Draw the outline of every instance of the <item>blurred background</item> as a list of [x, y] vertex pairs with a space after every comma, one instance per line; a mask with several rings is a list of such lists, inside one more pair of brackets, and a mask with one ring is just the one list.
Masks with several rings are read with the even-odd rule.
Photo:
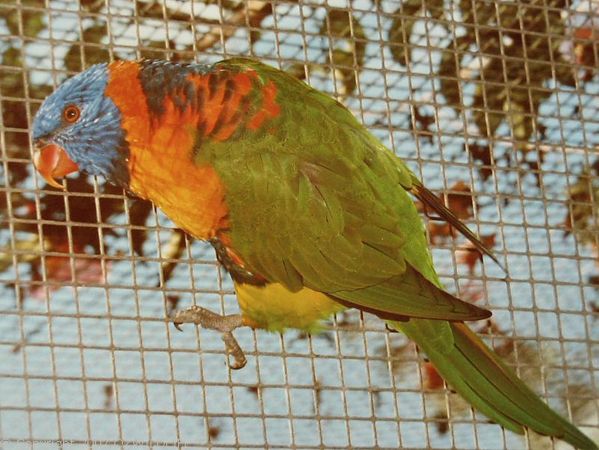
[[69, 177], [65, 193], [48, 186], [32, 171], [29, 128], [40, 102], [64, 79], [95, 63], [117, 59], [155, 58], [210, 63], [234, 55], [250, 55], [290, 72], [342, 101], [379, 139], [398, 154], [495, 250], [510, 275], [477, 253], [444, 223], [423, 213], [435, 262], [448, 290], [494, 311], [493, 320], [473, 325], [536, 392], [595, 439], [599, 439], [599, 177], [599, 5], [598, 1], [344, 0], [314, 1], [210, 0], [203, 1], [147, 0], [0, 0], [0, 449], [218, 448], [378, 448], [539, 449], [568, 447], [537, 435], [517, 436], [490, 422], [450, 391], [420, 352], [400, 334], [388, 332], [378, 318], [352, 311], [337, 316], [322, 334], [310, 336], [294, 331], [281, 335], [243, 329], [235, 332], [248, 357], [244, 370], [229, 371], [219, 334], [186, 325], [180, 333], [164, 320], [167, 314], [195, 303], [225, 314], [238, 311], [229, 276], [217, 264], [212, 248], [185, 235], [149, 203], [126, 196], [122, 190], [87, 176]]

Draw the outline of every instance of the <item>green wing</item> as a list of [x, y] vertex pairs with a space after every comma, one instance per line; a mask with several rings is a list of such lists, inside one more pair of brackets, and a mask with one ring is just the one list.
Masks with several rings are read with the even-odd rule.
[[284, 73], [258, 63], [240, 60], [226, 64], [250, 66], [266, 81], [273, 81], [277, 87], [277, 100], [281, 108], [280, 117], [258, 130], [245, 133], [225, 142], [204, 142], [197, 161], [212, 163], [226, 186], [226, 202], [229, 209], [230, 233], [233, 248], [250, 270], [260, 274], [270, 281], [282, 283], [293, 291], [306, 287], [328, 294], [343, 303], [398, 320], [406, 316], [453, 320], [469, 320], [489, 317], [488, 312], [458, 299], [440, 289], [426, 244], [422, 222], [406, 189], [411, 189], [413, 175], [401, 161], [380, 143], [338, 102]]

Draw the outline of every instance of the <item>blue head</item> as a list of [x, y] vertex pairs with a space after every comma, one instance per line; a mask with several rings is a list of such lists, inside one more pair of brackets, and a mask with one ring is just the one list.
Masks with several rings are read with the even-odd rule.
[[105, 93], [108, 82], [109, 70], [107, 64], [98, 64], [67, 80], [45, 100], [34, 119], [33, 128], [33, 137], [37, 151], [35, 162], [39, 171], [51, 184], [56, 185], [53, 176], [62, 176], [73, 171], [77, 168], [93, 175], [100, 175], [111, 181], [126, 187], [128, 183], [127, 159], [129, 155], [124, 132], [121, 127], [121, 113], [114, 103]]

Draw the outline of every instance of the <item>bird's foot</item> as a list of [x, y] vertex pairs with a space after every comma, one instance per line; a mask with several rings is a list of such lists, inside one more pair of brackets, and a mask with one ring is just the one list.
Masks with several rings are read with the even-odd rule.
[[243, 351], [232, 333], [237, 328], [247, 325], [240, 314], [228, 315], [220, 315], [209, 310], [195, 305], [186, 310], [179, 311], [170, 319], [178, 330], [181, 331], [180, 325], [184, 323], [193, 323], [207, 329], [221, 331], [227, 354], [233, 357], [233, 362], [228, 357], [228, 364], [231, 369], [241, 369], [246, 365], [247, 360]]

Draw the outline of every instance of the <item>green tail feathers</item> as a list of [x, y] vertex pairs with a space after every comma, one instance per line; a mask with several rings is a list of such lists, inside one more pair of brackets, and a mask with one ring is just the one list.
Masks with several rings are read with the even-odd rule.
[[523, 434], [523, 427], [527, 427], [538, 433], [559, 438], [580, 449], [589, 450], [597, 450], [599, 447], [573, 425], [552, 410], [519, 379], [482, 341], [479, 337], [464, 324], [459, 322], [453, 323], [432, 320], [414, 319], [407, 322], [389, 322], [391, 326], [403, 332], [422, 349], [449, 385], [481, 412], [504, 427], [517, 433]]

